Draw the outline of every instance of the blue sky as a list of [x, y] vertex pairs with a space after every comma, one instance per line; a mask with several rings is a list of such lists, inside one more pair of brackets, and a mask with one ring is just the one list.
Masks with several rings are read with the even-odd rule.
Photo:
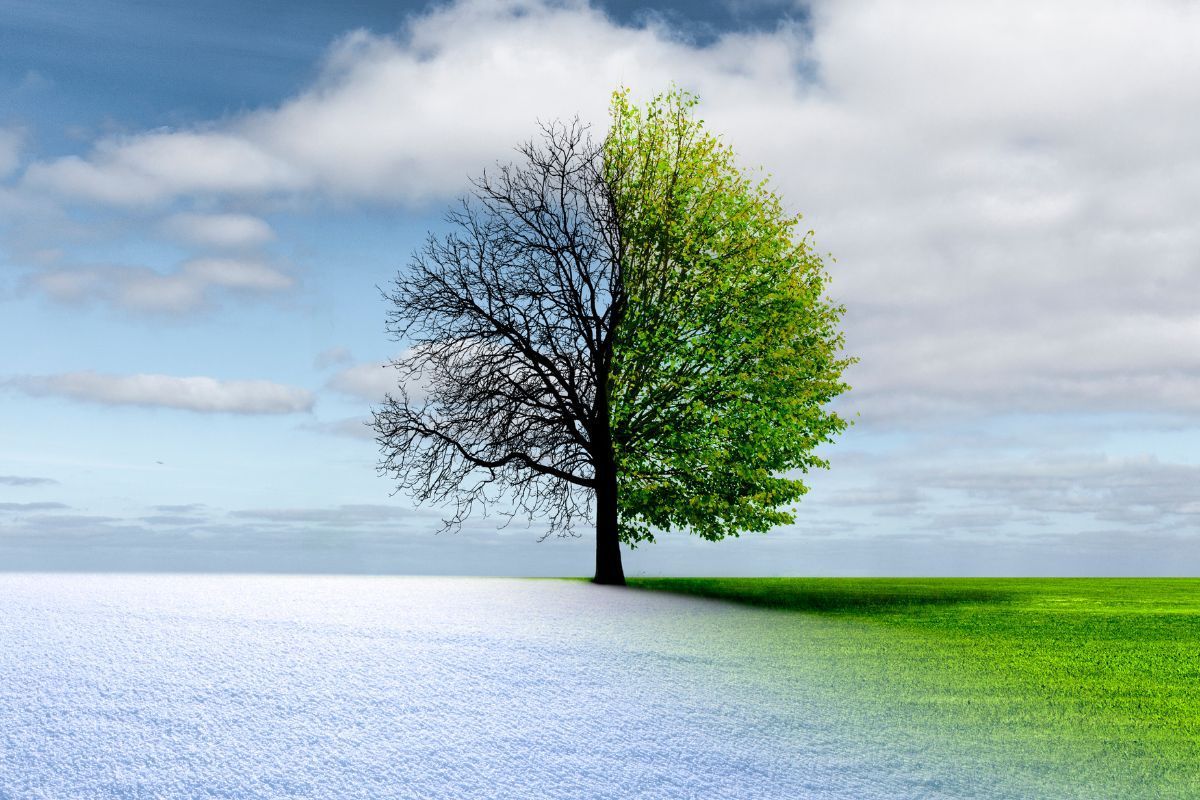
[[703, 116], [807, 218], [833, 262], [833, 295], [844, 303], [854, 391], [839, 403], [856, 425], [828, 454], [834, 469], [815, 476], [795, 526], [714, 545], [675, 535], [626, 555], [630, 574], [1194, 574], [1200, 566], [1200, 254], [1192, 211], [1200, 200], [1200, 59], [1186, 34], [1200, 24], [1196, 6], [1162, 1], [1139, 4], [753, 3], [641, 5], [464, 1], [440, 4], [0, 3], [0, 517], [0, 568], [388, 571], [411, 573], [588, 574], [589, 539], [536, 541], [540, 528], [476, 518], [459, 535], [436, 535], [438, 509], [415, 509], [374, 472], [375, 449], [363, 422], [389, 380], [379, 365], [392, 354], [379, 293], [472, 175], [507, 155], [543, 119], [579, 114], [603, 131], [608, 91], [623, 82], [643, 98], [674, 81], [701, 94]]

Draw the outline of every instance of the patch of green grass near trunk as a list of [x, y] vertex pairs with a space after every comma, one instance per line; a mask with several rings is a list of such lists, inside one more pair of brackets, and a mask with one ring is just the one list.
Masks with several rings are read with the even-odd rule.
[[[1200, 579], [809, 579], [645, 578], [630, 580], [631, 586], [750, 605], [837, 622], [812, 629], [789, 644], [818, 653], [831, 689], [852, 695], [844, 709], [868, 724], [963, 754], [965, 770], [971, 763], [999, 768], [1031, 787], [1047, 780], [1064, 788], [1062, 795], [1083, 798], [1200, 797]], [[778, 653], [778, 668], [788, 670], [788, 653]]]

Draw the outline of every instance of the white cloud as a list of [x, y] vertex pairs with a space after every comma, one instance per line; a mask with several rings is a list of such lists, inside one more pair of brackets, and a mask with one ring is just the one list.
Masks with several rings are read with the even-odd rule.
[[240, 249], [264, 245], [275, 238], [275, 233], [267, 222], [257, 217], [244, 214], [212, 214], [180, 213], [172, 216], [165, 221], [164, 228], [171, 235], [191, 244], [214, 248]]
[[[26, 171], [22, 191], [45, 190], [85, 202], [158, 203], [199, 195], [241, 198], [300, 193], [344, 201], [439, 202], [534, 131], [534, 121], [579, 113], [603, 127], [608, 91], [622, 82], [644, 95], [676, 81], [700, 93], [708, 125], [726, 134], [747, 164], [764, 164], [791, 207], [807, 212], [820, 248], [836, 254], [834, 293], [848, 305], [848, 349], [861, 357], [846, 406], [884, 424], [951, 411], [983, 416], [1010, 411], [1157, 411], [1200, 414], [1196, 337], [1200, 324], [1200, 235], [1191, 210], [1200, 206], [1200, 53], [1191, 34], [1200, 27], [1200, 5], [1163, 0], [1040, 4], [925, 2], [817, 3], [809, 25], [786, 24], [773, 31], [722, 35], [703, 47], [687, 43], [660, 24], [624, 28], [583, 4], [462, 0], [418, 16], [396, 37], [355, 31], [334, 44], [314, 85], [287, 101], [207, 126], [102, 140], [86, 155], [36, 163]], [[107, 294], [118, 304], [142, 308], [192, 308], [204, 297], [197, 275], [126, 273]], [[91, 271], [48, 273], [39, 279], [60, 297], [94, 291]], [[333, 388], [376, 398], [382, 385], [364, 369], [336, 377]], [[245, 286], [269, 291], [264, 272]]]
[[328, 387], [344, 394], [372, 402], [381, 402], [388, 392], [395, 392], [397, 387], [397, 372], [386, 362], [370, 362], [359, 364], [340, 370], [328, 380]]
[[292, 166], [237, 132], [202, 131], [153, 132], [151, 133], [102, 141], [88, 158], [70, 156], [47, 163], [35, 163], [26, 170], [25, 179], [30, 186], [102, 203], [139, 204], [159, 201], [175, 195], [211, 192], [262, 192], [302, 187], [306, 181]]
[[[177, 196], [216, 193], [247, 195], [316, 190], [339, 196], [414, 201], [443, 198], [464, 188], [467, 176], [498, 158], [507, 158], [514, 144], [531, 136], [536, 120], [577, 114], [602, 123], [609, 93], [623, 78], [654, 88], [683, 75], [749, 68], [736, 62], [746, 50], [728, 51], [711, 63], [712, 56], [672, 41], [666, 31], [621, 28], [582, 4], [551, 5], [534, 2], [491, 3], [475, 0], [447, 6], [415, 19], [403, 35], [392, 37], [357, 31], [342, 38], [328, 53], [320, 78], [312, 88], [277, 107], [253, 112], [217, 127], [146, 134], [103, 140], [86, 157], [72, 156], [30, 166], [24, 178], [28, 186], [84, 200], [121, 205], [163, 202]], [[795, 35], [773, 45], [777, 57]], [[777, 77], [786, 63], [775, 63], [768, 77]]]
[[314, 401], [312, 394], [304, 389], [263, 380], [219, 380], [209, 377], [179, 377], [151, 374], [111, 375], [85, 371], [43, 376], [19, 376], [5, 380], [4, 384], [28, 394], [38, 396], [49, 395], [105, 405], [159, 407], [207, 413], [262, 414], [282, 414], [306, 412], [312, 409]]
[[274, 267], [254, 258], [219, 258], [205, 257], [186, 261], [173, 272], [164, 273], [145, 267], [91, 266], [66, 267], [44, 270], [31, 276], [31, 283], [57, 301], [79, 303], [103, 302], [117, 307], [141, 312], [182, 313], [194, 311], [205, 305], [216, 290], [262, 293], [279, 292], [293, 287], [295, 280]]

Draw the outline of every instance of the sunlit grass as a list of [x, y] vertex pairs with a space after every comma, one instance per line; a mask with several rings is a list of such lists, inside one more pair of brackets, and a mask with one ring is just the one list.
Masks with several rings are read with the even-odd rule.
[[[963, 753], [963, 766], [994, 765], [1032, 785], [1051, 780], [1076, 797], [1200, 797], [1200, 579], [748, 579], [631, 579], [634, 587], [695, 595], [835, 621], [814, 630], [810, 625], [791, 646], [816, 649], [828, 670], [828, 686], [847, 695], [846, 713], [859, 715], [869, 724]], [[789, 654], [780, 652], [776, 663], [786, 672]]]

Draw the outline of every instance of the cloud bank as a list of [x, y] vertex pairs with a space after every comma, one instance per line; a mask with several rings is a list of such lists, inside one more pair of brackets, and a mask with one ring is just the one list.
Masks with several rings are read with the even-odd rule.
[[60, 483], [50, 478], [31, 476], [9, 475], [0, 475], [0, 485], [19, 487], [27, 487], [53, 485]]
[[209, 377], [177, 377], [155, 374], [109, 375], [83, 371], [44, 376], [21, 376], [5, 380], [8, 386], [33, 396], [55, 396], [103, 405], [169, 408], [204, 413], [257, 414], [290, 414], [310, 411], [314, 403], [313, 395], [307, 390], [263, 380], [219, 380]]
[[219, 292], [235, 292], [264, 295], [290, 289], [295, 283], [293, 278], [265, 262], [251, 258], [203, 257], [185, 261], [170, 273], [139, 266], [75, 266], [47, 269], [33, 275], [30, 282], [52, 298], [61, 302], [84, 304], [102, 303], [130, 311], [172, 314], [191, 312], [202, 308]]
[[[1188, 33], [1200, 27], [1200, 6], [1159, 0], [1139, 4], [1064, 2], [1036, 8], [1000, 3], [817, 3], [806, 25], [787, 21], [771, 32], [721, 34], [704, 46], [678, 38], [663, 22], [624, 27], [584, 3], [463, 0], [413, 18], [399, 34], [352, 31], [332, 46], [313, 85], [283, 103], [205, 126], [105, 138], [84, 154], [32, 163], [21, 176], [21, 189], [73, 203], [150, 207], [206, 197], [229, 201], [300, 195], [342, 202], [418, 204], [443, 201], [466, 187], [466, 180], [535, 132], [535, 120], [580, 114], [603, 131], [608, 93], [622, 83], [644, 96], [675, 81], [703, 96], [702, 114], [752, 165], [764, 164], [791, 206], [807, 212], [821, 248], [835, 253], [833, 293], [848, 305], [848, 349], [861, 358], [845, 408], [868, 424], [891, 426], [951, 414], [1145, 411], [1196, 415], [1200, 385], [1200, 233], [1189, 210], [1200, 204], [1200, 116], [1200, 54]], [[165, 275], [132, 268], [104, 274], [87, 267], [46, 272], [36, 282], [54, 297], [68, 300], [96, 292], [115, 306], [164, 310], [196, 307], [214, 286], [269, 293], [287, 286], [288, 278], [262, 263], [198, 261]], [[217, 248], [268, 242], [272, 230], [254, 216], [172, 215], [167, 227]], [[339, 376], [336, 387], [366, 396], [374, 391], [358, 373]]]

